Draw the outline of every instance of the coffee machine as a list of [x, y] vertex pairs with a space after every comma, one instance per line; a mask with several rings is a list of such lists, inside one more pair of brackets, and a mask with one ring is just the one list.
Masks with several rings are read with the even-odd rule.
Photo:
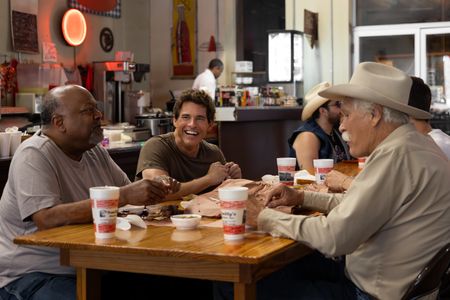
[[134, 117], [132, 120], [130, 117], [126, 118], [125, 113], [127, 105], [126, 98], [123, 91], [131, 89], [130, 85], [135, 81], [139, 82], [144, 74], [149, 72], [150, 68], [149, 64], [139, 64], [127, 61], [104, 61], [102, 62], [93, 62], [94, 77], [93, 94], [99, 103], [99, 107], [103, 112], [103, 119], [112, 124], [126, 122], [134, 122]]

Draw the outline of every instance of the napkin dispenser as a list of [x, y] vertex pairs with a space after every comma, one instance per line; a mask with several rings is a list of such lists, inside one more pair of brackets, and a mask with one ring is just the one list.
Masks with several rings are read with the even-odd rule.
[[16, 96], [15, 100], [17, 108], [18, 107], [23, 107], [27, 108], [30, 113], [40, 113], [41, 111], [41, 107], [40, 107], [42, 100], [42, 95], [38, 95], [33, 93], [17, 93]]

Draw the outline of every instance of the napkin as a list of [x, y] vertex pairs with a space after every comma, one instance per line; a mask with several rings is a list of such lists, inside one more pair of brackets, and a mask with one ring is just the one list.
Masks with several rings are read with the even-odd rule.
[[135, 215], [128, 215], [125, 217], [117, 217], [116, 222], [116, 227], [119, 229], [124, 230], [128, 230], [131, 228], [131, 224], [141, 228], [147, 228], [147, 225], [144, 220], [142, 220], [139, 216]]
[[301, 184], [296, 180], [304, 181], [308, 181], [315, 182], [316, 179], [314, 175], [312, 175], [306, 170], [301, 170], [297, 172], [296, 172], [294, 176], [294, 185]]

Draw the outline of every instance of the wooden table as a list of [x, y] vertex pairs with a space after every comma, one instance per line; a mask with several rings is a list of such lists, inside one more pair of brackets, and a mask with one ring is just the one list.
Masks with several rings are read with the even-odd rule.
[[361, 170], [358, 166], [358, 161], [356, 160], [354, 161], [343, 161], [336, 164], [335, 164], [333, 169], [338, 171], [349, 176], [356, 176]]
[[247, 233], [243, 242], [233, 244], [224, 242], [222, 228], [202, 227], [196, 230], [181, 232], [172, 227], [164, 227], [150, 226], [146, 229], [133, 229], [129, 231], [116, 231], [116, 237], [106, 242], [95, 242], [94, 231], [92, 224], [85, 225], [72, 225], [41, 231], [30, 235], [17, 237], [14, 242], [19, 244], [60, 248], [61, 264], [75, 267], [77, 276], [77, 299], [99, 299], [100, 287], [98, 276], [99, 270], [121, 271], [223, 281], [234, 283], [234, 299], [256, 299], [256, 281], [310, 252], [309, 248], [302, 244], [289, 239], [281, 238], [274, 238], [268, 235], [255, 233]]

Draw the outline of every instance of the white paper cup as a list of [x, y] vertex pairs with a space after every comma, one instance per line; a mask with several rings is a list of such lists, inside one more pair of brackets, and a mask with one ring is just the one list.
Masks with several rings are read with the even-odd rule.
[[22, 132], [20, 131], [16, 131], [18, 132], [11, 132], [10, 135], [11, 135], [10, 142], [10, 155], [13, 156], [19, 146], [21, 142]]
[[248, 198], [248, 188], [244, 187], [226, 187], [218, 189], [220, 202], [222, 221], [223, 221], [224, 239], [227, 240], [241, 240], [244, 238], [245, 228], [245, 218], [246, 202]]
[[92, 187], [89, 189], [90, 193], [91, 205], [92, 211], [95, 230], [95, 235], [96, 239], [103, 239], [110, 238], [114, 237], [116, 228], [116, 221], [118, 209], [119, 199], [119, 192], [120, 188], [113, 186], [100, 186], [98, 187]]
[[358, 158], [358, 168], [360, 169], [364, 168], [367, 157], [362, 157]]
[[0, 132], [0, 156], [1, 158], [5, 158], [10, 156], [10, 152], [11, 134], [8, 132]]
[[316, 182], [319, 183], [323, 183], [325, 180], [326, 174], [330, 172], [333, 168], [334, 164], [334, 160], [332, 159], [314, 159], [313, 161], [313, 165], [315, 169]]
[[287, 157], [283, 157], [281, 158], [277, 158], [277, 163], [279, 179], [280, 183], [287, 185], [292, 186], [294, 182], [295, 169], [296, 163], [296, 158]]

